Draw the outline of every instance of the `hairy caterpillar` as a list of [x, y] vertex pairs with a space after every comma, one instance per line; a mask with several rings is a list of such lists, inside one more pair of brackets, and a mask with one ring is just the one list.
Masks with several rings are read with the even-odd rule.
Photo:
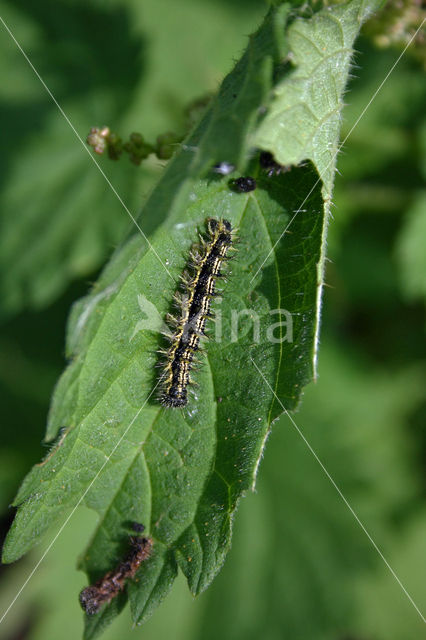
[[185, 290], [185, 296], [175, 296], [182, 306], [182, 316], [178, 319], [168, 316], [169, 323], [174, 324], [175, 328], [169, 349], [165, 352], [166, 358], [165, 369], [163, 375], [163, 384], [160, 401], [163, 406], [170, 407], [184, 407], [187, 403], [187, 386], [191, 381], [190, 372], [193, 366], [194, 354], [199, 348], [200, 339], [205, 333], [205, 326], [207, 318], [212, 315], [210, 310], [211, 300], [215, 295], [216, 280], [222, 276], [221, 267], [223, 262], [229, 258], [228, 253], [233, 243], [233, 230], [230, 222], [224, 219], [208, 218], [207, 223], [207, 234], [205, 238], [201, 237], [201, 244], [193, 248], [191, 253], [192, 265], [192, 275], [184, 274], [183, 279]]
[[[85, 588], [80, 592], [79, 599], [81, 605], [84, 611], [89, 615], [93, 615], [99, 612], [102, 605], [111, 601], [124, 589], [127, 580], [134, 577], [142, 562], [148, 558], [151, 552], [153, 543], [151, 538], [142, 537], [138, 535], [130, 536], [130, 542], [131, 548], [128, 554], [118, 565], [113, 571], [109, 571], [96, 583]], [[144, 529], [143, 525], [137, 523], [133, 523], [133, 528], [137, 533], [141, 533]]]

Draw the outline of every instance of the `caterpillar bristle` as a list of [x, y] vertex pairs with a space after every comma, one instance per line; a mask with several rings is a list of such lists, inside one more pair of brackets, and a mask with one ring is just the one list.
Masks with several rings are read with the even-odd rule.
[[180, 275], [180, 280], [186, 290], [189, 287], [192, 280], [192, 276], [186, 271]]
[[[179, 326], [180, 322], [180, 320], [173, 315], [169, 313], [166, 317], [166, 321], [169, 326], [169, 327], [176, 328]], [[170, 331], [169, 334], [167, 335], [170, 335]]]
[[174, 302], [175, 302], [180, 305], [184, 302], [184, 294], [180, 291], [176, 291], [174, 294], [173, 298]]
[[174, 331], [168, 337], [171, 343], [170, 348], [161, 352], [166, 362], [162, 364], [165, 373], [159, 402], [166, 407], [184, 407], [187, 403], [187, 386], [196, 384], [190, 374], [191, 370], [199, 369], [200, 363], [196, 356], [201, 346], [201, 342], [210, 340], [206, 319], [214, 319], [215, 314], [211, 309], [211, 301], [223, 294], [222, 289], [216, 290], [217, 279], [226, 282], [226, 276], [221, 269], [221, 265], [229, 260], [228, 250], [232, 249], [234, 234], [229, 220], [210, 218], [206, 220], [208, 234], [204, 237], [200, 235], [199, 242], [191, 248], [188, 264], [180, 278], [182, 290], [175, 291], [172, 304], [180, 311], [180, 315], [167, 314], [166, 322]]

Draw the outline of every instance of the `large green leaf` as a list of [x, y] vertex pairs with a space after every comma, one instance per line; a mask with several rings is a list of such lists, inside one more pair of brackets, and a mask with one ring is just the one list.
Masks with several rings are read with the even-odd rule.
[[[3, 133], [4, 150], [0, 162], [1, 213], [0, 266], [1, 317], [8, 316], [25, 308], [43, 308], [60, 294], [71, 280], [93, 273], [130, 225], [130, 219], [91, 161], [75, 134], [23, 56], [16, 43], [21, 46], [61, 106], [82, 139], [97, 119], [118, 125], [124, 108], [144, 74], [144, 40], [133, 33], [128, 12], [120, 7], [104, 7], [79, 3], [61, 3], [54, 13], [47, 4], [20, 0], [11, 6], [6, 3], [1, 15], [16, 42], [1, 23], [0, 62], [3, 85], [0, 109], [5, 126]], [[141, 177], [124, 166], [117, 169], [112, 177], [111, 167], [103, 167], [118, 191], [126, 194], [125, 201], [130, 210], [137, 204], [129, 198]], [[117, 32], [127, 39], [128, 47], [111, 47], [111, 39]], [[97, 24], [89, 36], [86, 25]]]
[[[93, 125], [107, 124], [125, 136], [137, 127], [152, 142], [165, 129], [181, 131], [184, 126], [184, 111], [189, 102], [216, 84], [212, 80], [206, 88], [206, 78], [215, 77], [229, 67], [229, 60], [260, 8], [252, 7], [245, 11], [240, 23], [241, 35], [236, 35], [234, 26], [237, 13], [236, 7], [212, 7], [186, 0], [176, 12], [176, 2], [166, 0], [161, 6], [154, 0], [130, 3], [126, 0], [109, 3], [78, 1], [57, 3], [54, 12], [48, 3], [18, 0], [3, 3], [2, 18], [41, 76], [82, 139]], [[96, 167], [4, 26], [0, 23], [1, 118], [6, 124], [2, 133], [3, 152], [0, 158], [0, 203], [2, 232], [0, 236], [0, 319], [25, 309], [42, 309], [58, 297], [72, 280], [90, 275], [101, 266], [131, 224], [130, 217]], [[105, 158], [98, 158], [101, 167], [131, 213], [136, 216], [141, 206], [141, 195], [149, 192], [161, 169], [159, 161], [147, 161], [137, 169], [124, 156], [117, 165]], [[221, 30], [221, 47], [212, 48], [215, 26]], [[145, 218], [141, 223], [144, 229], [152, 229], [158, 221]], [[166, 52], [171, 43], [179, 48], [180, 56], [171, 56]], [[199, 28], [190, 30], [189, 21], [199, 22]], [[193, 56], [194, 47], [201, 55]]]
[[[369, 7], [358, 0], [322, 10], [309, 19], [296, 16], [287, 4], [272, 8], [233, 71], [226, 79], [201, 124], [168, 167], [141, 214], [166, 219], [147, 244], [140, 235], [134, 235], [115, 254], [89, 295], [75, 305], [69, 322], [67, 352], [72, 361], [58, 383], [51, 407], [47, 436], [53, 438], [61, 426], [67, 426], [51, 454], [27, 476], [15, 501], [20, 507], [4, 549], [4, 560], [10, 562], [27, 551], [48, 527], [80, 501], [99, 513], [99, 524], [81, 564], [93, 580], [115, 565], [122, 552], [125, 522], [132, 520], [143, 522], [154, 539], [154, 554], [144, 565], [140, 581], [128, 585], [133, 618], [140, 623], [152, 612], [170, 588], [179, 565], [194, 595], [204, 589], [218, 571], [229, 548], [233, 512], [242, 493], [253, 486], [271, 423], [282, 411], [282, 406], [293, 410], [313, 372], [331, 177], [322, 163], [321, 151], [305, 155], [313, 162], [270, 178], [259, 169], [256, 153], [248, 160], [249, 144], [260, 139], [259, 124], [265, 136], [268, 132], [268, 107], [278, 110], [273, 94], [278, 81], [281, 94], [286, 82], [295, 105], [299, 105], [307, 89], [303, 82], [292, 86], [295, 74], [312, 75], [312, 56], [317, 56], [317, 47], [295, 56], [295, 71], [283, 67], [294, 31], [302, 30], [305, 39], [317, 40], [319, 24], [327, 35], [321, 44], [329, 67], [335, 59], [335, 74], [328, 76], [338, 113], [349, 66], [352, 42]], [[237, 250], [221, 304], [215, 302], [222, 336], [210, 342], [202, 359], [205, 366], [196, 375], [198, 385], [186, 411], [161, 409], [154, 392], [158, 379], [159, 324], [168, 311], [191, 246], [208, 216], [227, 217], [238, 230]], [[229, 188], [227, 179], [208, 170], [215, 162], [229, 160], [258, 179], [258, 189], [249, 193], [237, 193]], [[122, 607], [119, 599], [87, 623], [86, 637], [94, 637]], [[283, 138], [264, 145], [282, 162], [296, 162], [290, 134], [287, 148], [294, 161], [282, 153]], [[329, 117], [330, 101], [323, 101], [314, 116]], [[240, 314], [240, 324], [233, 333], [235, 314]], [[338, 132], [334, 126], [333, 144], [336, 149]], [[329, 148], [328, 136], [317, 141]]]

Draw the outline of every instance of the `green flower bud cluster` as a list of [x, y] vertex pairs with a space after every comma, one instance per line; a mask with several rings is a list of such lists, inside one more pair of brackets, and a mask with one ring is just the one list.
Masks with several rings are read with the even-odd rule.
[[138, 165], [151, 154], [155, 154], [159, 160], [167, 160], [171, 158], [178, 145], [182, 140], [182, 137], [172, 132], [167, 132], [158, 136], [154, 144], [148, 143], [141, 134], [135, 132], [131, 134], [128, 141], [123, 142], [122, 138], [115, 133], [110, 131], [109, 127], [92, 127], [87, 137], [86, 141], [89, 146], [93, 148], [94, 152], [100, 155], [107, 151], [109, 159], [118, 160], [124, 151], [127, 153], [132, 163]]

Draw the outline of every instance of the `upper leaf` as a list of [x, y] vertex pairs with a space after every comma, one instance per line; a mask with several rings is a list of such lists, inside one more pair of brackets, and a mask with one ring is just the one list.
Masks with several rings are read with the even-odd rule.
[[253, 137], [253, 145], [270, 150], [281, 164], [297, 164], [309, 158], [314, 163], [323, 182], [325, 196], [331, 196], [338, 147], [343, 94], [347, 82], [354, 41], [362, 24], [369, 15], [384, 3], [379, 0], [344, 2], [320, 11], [310, 20], [296, 19], [288, 28], [289, 59], [296, 68], [290, 77], [286, 77], [274, 87], [272, 101], [265, 118]]

